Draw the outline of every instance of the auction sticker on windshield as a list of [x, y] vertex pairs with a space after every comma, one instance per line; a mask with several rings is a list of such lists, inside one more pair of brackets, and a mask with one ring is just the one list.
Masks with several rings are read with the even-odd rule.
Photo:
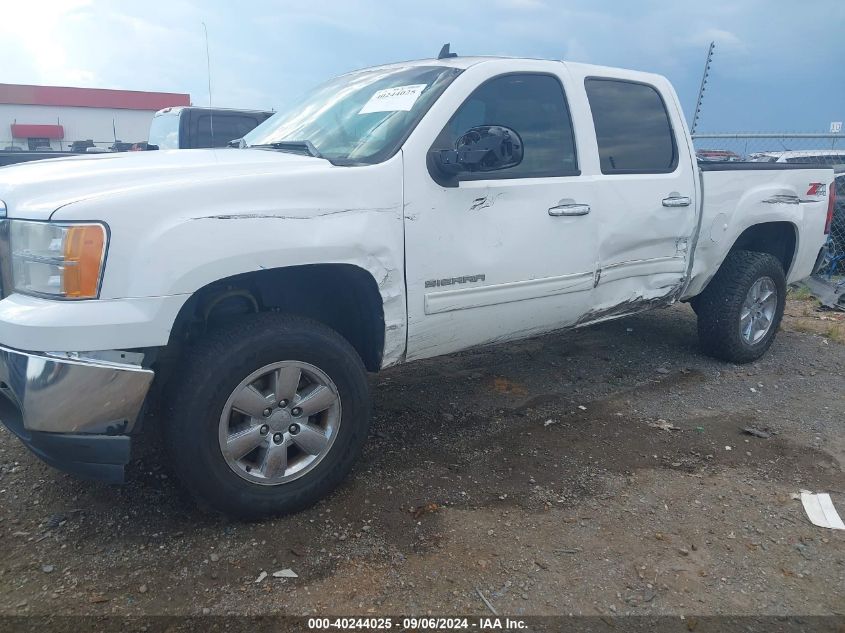
[[405, 111], [410, 111], [416, 101], [428, 84], [416, 84], [414, 85], [399, 86], [380, 90], [374, 93], [361, 109], [358, 114], [364, 114], [378, 112]]

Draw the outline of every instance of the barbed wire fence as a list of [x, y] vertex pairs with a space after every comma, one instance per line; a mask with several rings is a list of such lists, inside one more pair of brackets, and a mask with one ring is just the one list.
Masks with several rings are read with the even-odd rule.
[[818, 274], [825, 279], [845, 285], [845, 133], [794, 133], [790, 132], [752, 133], [694, 133], [693, 139], [698, 159], [703, 162], [712, 161], [741, 161], [776, 162], [831, 165], [837, 170], [835, 182], [838, 203], [835, 209], [830, 235], [826, 247], [825, 259]]

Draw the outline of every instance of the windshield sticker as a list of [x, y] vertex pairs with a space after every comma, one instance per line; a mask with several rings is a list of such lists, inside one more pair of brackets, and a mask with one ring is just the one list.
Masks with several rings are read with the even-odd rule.
[[416, 84], [394, 87], [380, 90], [374, 93], [361, 109], [358, 114], [364, 114], [377, 112], [410, 111], [416, 101], [428, 84]]

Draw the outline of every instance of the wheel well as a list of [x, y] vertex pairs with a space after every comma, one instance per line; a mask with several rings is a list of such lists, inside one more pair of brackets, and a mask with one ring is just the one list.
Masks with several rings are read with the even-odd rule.
[[256, 312], [280, 311], [308, 317], [327, 325], [346, 338], [359, 354], [368, 370], [377, 371], [381, 365], [385, 332], [382, 300], [376, 282], [370, 273], [354, 265], [342, 264], [318, 264], [256, 271], [237, 275], [214, 282], [196, 291], [180, 310], [173, 327], [168, 348], [177, 349], [189, 344], [207, 330]]
[[788, 222], [771, 222], [751, 226], [742, 233], [732, 247], [730, 251], [741, 250], [747, 250], [771, 254], [781, 262], [785, 274], [788, 274], [792, 264], [796, 247], [796, 231], [794, 225]]

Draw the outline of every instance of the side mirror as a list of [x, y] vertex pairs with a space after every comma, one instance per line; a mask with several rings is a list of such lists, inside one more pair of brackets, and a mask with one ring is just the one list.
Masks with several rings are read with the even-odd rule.
[[522, 139], [515, 130], [502, 126], [491, 125], [474, 127], [457, 139], [454, 150], [435, 150], [431, 152], [434, 162], [443, 173], [452, 175], [464, 172], [490, 172], [514, 167], [522, 163], [524, 152]]

